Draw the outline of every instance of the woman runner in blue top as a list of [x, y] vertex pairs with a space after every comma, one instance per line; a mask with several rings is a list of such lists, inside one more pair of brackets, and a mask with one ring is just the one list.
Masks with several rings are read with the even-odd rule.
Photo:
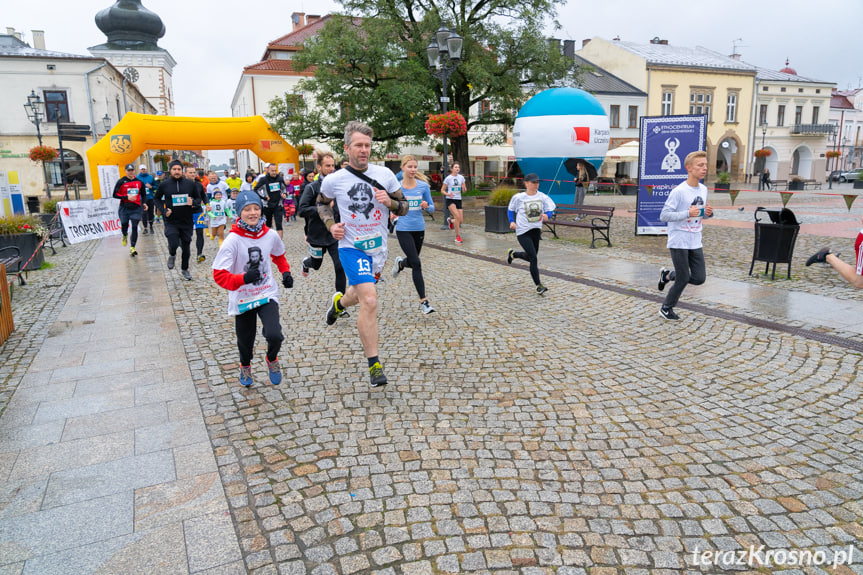
[[403, 175], [402, 184], [402, 191], [409, 204], [407, 215], [398, 218], [395, 226], [397, 238], [400, 246], [406, 257], [397, 257], [392, 273], [395, 279], [404, 268], [411, 268], [413, 281], [420, 299], [420, 307], [423, 314], [429, 314], [435, 311], [427, 299], [419, 255], [424, 241], [425, 223], [423, 212], [433, 213], [434, 207], [430, 189], [425, 177], [418, 172], [418, 162], [414, 156], [407, 155], [400, 161]]

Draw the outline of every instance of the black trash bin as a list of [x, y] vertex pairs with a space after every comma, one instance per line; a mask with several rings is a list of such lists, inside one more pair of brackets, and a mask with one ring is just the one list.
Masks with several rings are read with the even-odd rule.
[[27, 204], [28, 210], [30, 214], [35, 214], [39, 213], [40, 209], [40, 202], [38, 196], [27, 196]]
[[[770, 208], [758, 207], [755, 212], [755, 238], [752, 261], [749, 274], [751, 275], [756, 261], [766, 262], [765, 273], [767, 275], [771, 262], [773, 266], [771, 279], [775, 279], [776, 263], [788, 263], [787, 276], [789, 280], [793, 252], [800, 226], [793, 212], [786, 208]], [[761, 220], [765, 215], [769, 218], [769, 222]]]

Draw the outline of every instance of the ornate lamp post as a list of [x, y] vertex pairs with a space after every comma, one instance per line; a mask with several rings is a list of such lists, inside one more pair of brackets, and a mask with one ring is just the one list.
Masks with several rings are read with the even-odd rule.
[[106, 134], [111, 130], [112, 124], [112, 120], [110, 116], [106, 113], [104, 117], [102, 119], [103, 126]]
[[[42, 138], [40, 128], [41, 124], [45, 118], [45, 104], [33, 89], [27, 98], [27, 102], [24, 105], [28, 120], [33, 123], [36, 129], [39, 146], [42, 146]], [[50, 190], [47, 179], [45, 175], [45, 165], [42, 161], [43, 180], [45, 180], [46, 190], [46, 195], [50, 198]]]
[[[430, 70], [433, 76], [442, 81], [442, 95], [440, 99], [443, 114], [447, 112], [448, 94], [448, 80], [457, 67], [461, 58], [463, 38], [454, 31], [442, 24], [433, 37], [431, 42], [426, 49]], [[447, 138], [443, 135], [443, 160], [444, 178], [448, 173], [448, 159]]]

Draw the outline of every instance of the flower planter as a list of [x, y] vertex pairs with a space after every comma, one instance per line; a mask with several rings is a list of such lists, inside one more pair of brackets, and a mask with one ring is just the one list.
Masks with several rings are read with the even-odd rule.
[[508, 233], [511, 231], [509, 226], [510, 224], [507, 212], [507, 206], [487, 206], [485, 208], [485, 231], [495, 233]]
[[30, 271], [35, 270], [40, 268], [44, 262], [43, 253], [41, 247], [37, 248], [41, 241], [41, 237], [34, 233], [26, 233], [24, 234], [0, 235], [0, 248], [11, 246], [15, 246], [20, 249], [22, 261], [22, 266], [36, 251], [36, 254], [24, 270]]
[[722, 183], [718, 182], [714, 184], [714, 191], [719, 192], [728, 192], [730, 189], [730, 183]]
[[804, 190], [804, 182], [802, 181], [789, 181], [788, 186], [788, 190], [791, 191], [799, 191]]

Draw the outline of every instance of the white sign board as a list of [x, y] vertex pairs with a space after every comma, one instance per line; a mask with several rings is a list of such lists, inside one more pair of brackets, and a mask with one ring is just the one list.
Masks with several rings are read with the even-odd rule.
[[112, 198], [96, 200], [66, 201], [58, 203], [58, 208], [65, 231], [69, 241], [74, 244], [89, 240], [121, 235], [121, 230], [118, 212], [120, 200]]
[[120, 178], [119, 166], [115, 165], [98, 165], [97, 168], [101, 193], [102, 198], [111, 198], [116, 184]]

